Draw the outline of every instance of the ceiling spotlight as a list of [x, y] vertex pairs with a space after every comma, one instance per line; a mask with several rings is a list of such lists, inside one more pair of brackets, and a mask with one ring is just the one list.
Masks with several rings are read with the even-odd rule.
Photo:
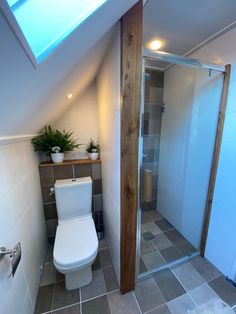
[[65, 97], [69, 100], [73, 97], [73, 93], [71, 92]]
[[159, 40], [154, 40], [150, 42], [149, 46], [151, 50], [157, 50], [161, 48], [162, 44], [163, 43]]

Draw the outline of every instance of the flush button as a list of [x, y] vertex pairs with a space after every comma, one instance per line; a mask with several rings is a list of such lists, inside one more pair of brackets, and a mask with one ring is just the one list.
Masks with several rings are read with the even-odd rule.
[[75, 182], [76, 180], [77, 179], [72, 179], [72, 182]]

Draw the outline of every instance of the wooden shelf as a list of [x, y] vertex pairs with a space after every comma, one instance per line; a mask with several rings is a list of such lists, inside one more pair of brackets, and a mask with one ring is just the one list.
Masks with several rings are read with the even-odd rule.
[[64, 160], [63, 163], [59, 163], [45, 162], [40, 163], [39, 167], [42, 167], [57, 166], [69, 165], [76, 164], [83, 164], [96, 163], [100, 163], [101, 161], [100, 159], [96, 160], [84, 159], [74, 159], [70, 160]]

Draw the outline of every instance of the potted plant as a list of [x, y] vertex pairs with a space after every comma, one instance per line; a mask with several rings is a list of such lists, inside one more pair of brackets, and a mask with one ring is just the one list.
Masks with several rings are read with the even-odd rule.
[[54, 128], [49, 125], [50, 126], [45, 126], [44, 128], [38, 136], [32, 139], [32, 143], [34, 147], [35, 151], [40, 151], [45, 153], [50, 156], [52, 161], [55, 163], [59, 163], [63, 162], [64, 158], [64, 154], [70, 152], [76, 148], [78, 148], [81, 144], [77, 143], [77, 140], [72, 139], [73, 132], [69, 130], [70, 131], [67, 131], [63, 130], [62, 132]]
[[87, 146], [86, 152], [87, 151], [89, 155], [89, 158], [92, 160], [97, 160], [99, 155], [100, 147], [99, 143], [97, 142], [99, 141], [96, 142], [91, 138]]

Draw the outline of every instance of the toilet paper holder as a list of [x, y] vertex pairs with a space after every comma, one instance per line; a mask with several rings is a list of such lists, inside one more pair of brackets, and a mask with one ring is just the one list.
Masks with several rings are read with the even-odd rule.
[[15, 273], [21, 259], [21, 245], [19, 241], [13, 249], [8, 249], [8, 250], [4, 247], [0, 247], [0, 261], [7, 255], [9, 255], [11, 259], [11, 272], [9, 276], [9, 277], [14, 276]]

